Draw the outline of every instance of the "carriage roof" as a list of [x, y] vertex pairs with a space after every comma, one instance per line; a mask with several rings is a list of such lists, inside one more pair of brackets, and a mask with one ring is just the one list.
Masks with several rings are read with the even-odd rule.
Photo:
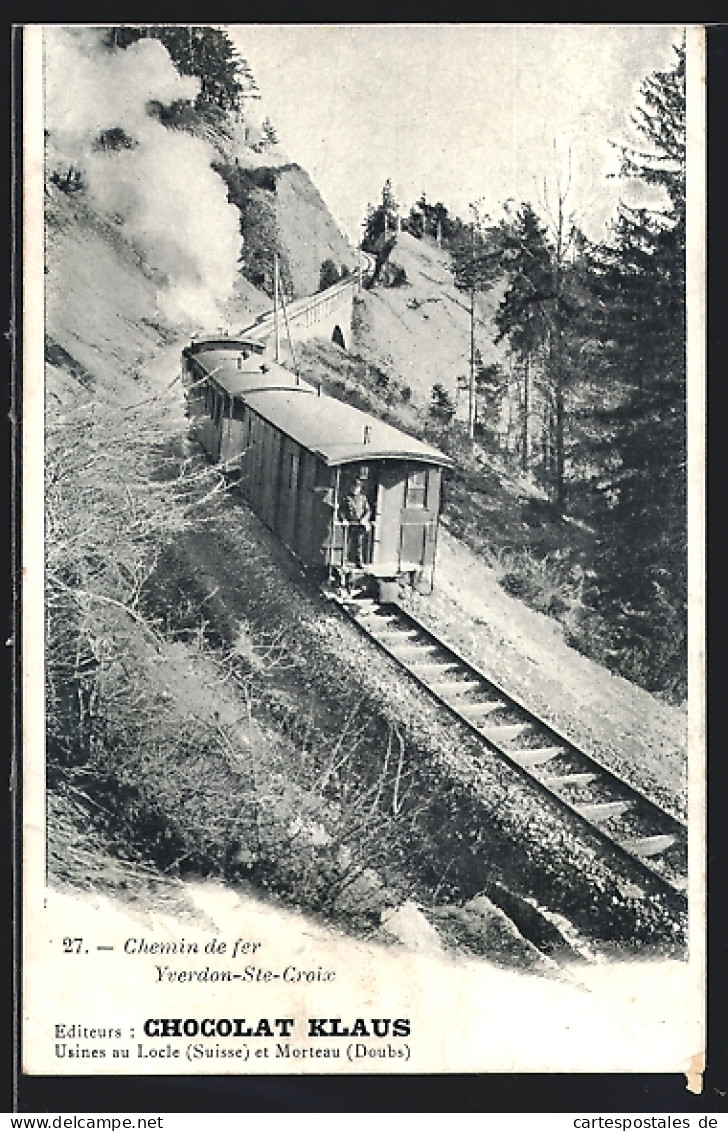
[[259, 354], [264, 351], [264, 343], [254, 338], [242, 335], [236, 336], [223, 333], [208, 335], [200, 335], [192, 338], [189, 346], [185, 347], [183, 352], [190, 355], [216, 350], [221, 351], [240, 351], [253, 352]]
[[452, 460], [437, 449], [346, 403], [327, 396], [302, 396], [300, 388], [285, 390], [257, 390], [246, 394], [244, 399], [256, 413], [331, 466], [352, 462], [364, 462], [382, 459], [410, 460], [451, 467]]
[[231, 396], [246, 395], [253, 390], [262, 389], [297, 389], [310, 393], [315, 391], [314, 386], [300, 378], [294, 373], [270, 359], [264, 358], [257, 354], [245, 357], [241, 355], [231, 355], [227, 349], [211, 349], [205, 351], [203, 357], [196, 357], [196, 364], [207, 374], [208, 378]]

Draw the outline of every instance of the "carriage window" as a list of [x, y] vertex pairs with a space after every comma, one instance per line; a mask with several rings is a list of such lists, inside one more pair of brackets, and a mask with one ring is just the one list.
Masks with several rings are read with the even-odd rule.
[[425, 508], [427, 504], [427, 468], [418, 468], [416, 469], [408, 469], [406, 484], [406, 489], [405, 506], [409, 508]]

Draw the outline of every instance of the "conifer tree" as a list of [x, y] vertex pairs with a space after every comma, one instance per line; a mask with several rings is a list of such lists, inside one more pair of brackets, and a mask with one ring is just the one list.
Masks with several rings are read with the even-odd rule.
[[265, 141], [268, 146], [274, 146], [278, 144], [278, 136], [275, 128], [269, 117], [266, 117], [263, 122], [261, 128]]
[[600, 429], [594, 451], [602, 457], [599, 495], [596, 603], [616, 627], [615, 650], [631, 657], [634, 678], [678, 697], [686, 691], [686, 617], [687, 609], [685, 229], [685, 47], [677, 48], [674, 68], [648, 76], [641, 88], [642, 101], [633, 119], [644, 148], [622, 148], [622, 175], [662, 191], [662, 203], [652, 208], [621, 204], [611, 240], [599, 248], [594, 256], [595, 292], [601, 317], [597, 325], [606, 406], [595, 420]]
[[157, 38], [163, 43], [180, 74], [197, 76], [202, 86], [197, 104], [214, 104], [225, 110], [239, 109], [243, 98], [257, 96], [257, 88], [248, 64], [238, 53], [228, 34], [223, 30], [208, 26], [182, 25], [143, 26], [118, 26], [110, 28], [105, 36], [106, 45], [113, 48], [125, 48], [143, 38]]
[[394, 195], [391, 180], [387, 179], [383, 187], [380, 204], [376, 208], [369, 204], [364, 224], [364, 234], [361, 245], [363, 250], [375, 255], [375, 269], [366, 284], [367, 289], [373, 288], [379, 280], [385, 265], [394, 247], [397, 237], [397, 220], [399, 208]]
[[369, 206], [365, 222], [365, 233], [362, 242], [362, 248], [376, 254], [377, 246], [396, 233], [399, 206], [396, 201], [391, 181], [387, 179], [383, 187], [380, 202], [377, 207]]
[[536, 375], [548, 405], [548, 435], [542, 448], [554, 455], [545, 471], [555, 514], [561, 517], [566, 507], [567, 391], [579, 373], [578, 358], [580, 340], [578, 326], [583, 299], [582, 260], [583, 238], [564, 211], [565, 196], [560, 195], [551, 230], [542, 224], [530, 203], [522, 204], [515, 216], [502, 222], [499, 228], [501, 264], [509, 283], [496, 317], [499, 342], [506, 337], [523, 373], [523, 424], [522, 459], [526, 470], [530, 438], [528, 434], [532, 383]]

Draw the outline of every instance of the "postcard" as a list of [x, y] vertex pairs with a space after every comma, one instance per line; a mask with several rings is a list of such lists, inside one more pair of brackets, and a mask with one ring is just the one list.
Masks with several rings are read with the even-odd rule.
[[36, 1076], [676, 1072], [698, 1093], [705, 1054], [705, 801], [703, 488], [705, 227], [704, 30], [667, 24], [115, 25], [29, 25], [24, 28], [24, 216], [22, 656], [22, 1071]]

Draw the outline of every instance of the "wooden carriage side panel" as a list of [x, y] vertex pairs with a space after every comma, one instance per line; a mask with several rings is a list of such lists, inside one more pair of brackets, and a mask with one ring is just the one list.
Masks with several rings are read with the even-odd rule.
[[254, 457], [253, 428], [254, 424], [254, 414], [244, 405], [242, 426], [241, 443], [243, 454], [240, 464], [239, 488], [244, 497], [250, 501], [253, 481]]
[[229, 458], [229, 437], [230, 409], [231, 401], [229, 396], [224, 391], [216, 390], [219, 401], [216, 417], [218, 437], [218, 461], [223, 462]]
[[275, 529], [282, 542], [291, 549], [298, 552], [296, 537], [296, 521], [301, 459], [301, 450], [299, 445], [289, 437], [280, 434], [278, 446], [279, 452], [279, 460], [277, 472], [277, 498], [275, 514]]
[[428, 485], [427, 508], [431, 516], [437, 520], [439, 515], [441, 500], [442, 467], [437, 466], [430, 466], [428, 470]]
[[275, 529], [276, 517], [279, 489], [279, 472], [280, 450], [282, 438], [281, 433], [265, 421], [261, 421], [262, 429], [262, 450], [261, 473], [259, 485], [260, 510], [261, 516], [271, 529]]
[[219, 457], [221, 462], [225, 462], [235, 459], [244, 449], [244, 435], [245, 435], [240, 403], [226, 394], [224, 402], [224, 414], [222, 422], [221, 441]]
[[316, 478], [316, 457], [305, 449], [300, 449], [300, 459], [298, 489], [296, 502], [295, 531], [294, 536], [298, 554], [307, 565], [319, 561], [320, 545], [316, 540], [314, 516], [317, 497], [315, 492]]
[[266, 487], [267, 467], [269, 456], [267, 438], [267, 424], [262, 418], [258, 418], [257, 424], [258, 440], [257, 449], [255, 494], [255, 505], [258, 513], [263, 520], [267, 522], [268, 518], [266, 507]]
[[408, 564], [415, 565], [423, 565], [425, 556], [426, 525], [420, 522], [403, 522], [401, 528], [400, 557], [400, 563], [403, 567]]
[[266, 424], [256, 413], [248, 410], [249, 426], [247, 433], [246, 473], [242, 483], [244, 494], [258, 515], [265, 520], [265, 507], [264, 494], [266, 450], [265, 445]]
[[207, 405], [206, 374], [193, 359], [189, 357], [186, 361], [185, 371], [189, 385], [185, 390], [187, 413], [190, 418], [197, 420], [201, 416], [209, 416]]
[[246, 453], [241, 468], [240, 488], [245, 498], [252, 503], [255, 497], [255, 485], [257, 450], [256, 437], [256, 422], [258, 418], [247, 408], [244, 437]]
[[431, 590], [435, 562], [437, 539], [437, 533], [441, 500], [442, 467], [429, 467], [428, 476], [428, 507], [429, 519], [426, 530], [423, 565], [423, 580], [427, 580]]
[[196, 431], [196, 435], [202, 447], [209, 457], [214, 461], [217, 457], [217, 434], [212, 420], [206, 416], [202, 416]]
[[212, 461], [217, 462], [220, 456], [220, 422], [222, 410], [222, 402], [221, 393], [210, 382], [206, 382], [201, 388], [200, 394], [196, 395], [197, 390], [193, 393], [191, 402], [200, 414], [197, 435], [200, 443]]
[[222, 425], [224, 413], [224, 398], [222, 392], [217, 388], [213, 386], [211, 389], [212, 398], [212, 421], [213, 427], [211, 456], [215, 462], [219, 462], [221, 454]]

